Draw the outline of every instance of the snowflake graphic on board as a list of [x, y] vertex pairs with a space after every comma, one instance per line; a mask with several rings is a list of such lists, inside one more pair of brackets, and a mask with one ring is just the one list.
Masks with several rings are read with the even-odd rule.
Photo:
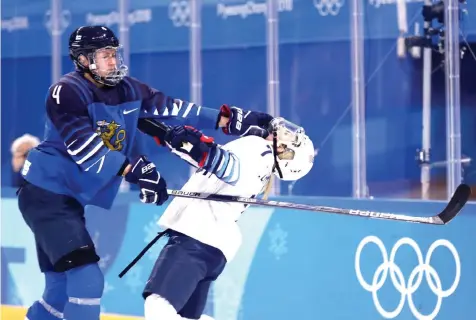
[[287, 240], [288, 232], [284, 231], [281, 227], [279, 223], [275, 225], [275, 226], [268, 234], [270, 238], [270, 242], [269, 251], [275, 256], [276, 260], [279, 260], [282, 256], [288, 252], [287, 244]]
[[[153, 219], [148, 224], [144, 226], [144, 242], [147, 244], [153, 239], [157, 236], [158, 232], [161, 231], [156, 223], [160, 216], [154, 215]], [[168, 240], [168, 236], [162, 236], [146, 253], [147, 257], [152, 261], [156, 261], [162, 249]]]
[[105, 294], [114, 290], [115, 288], [106, 281], [105, 282], [104, 289], [103, 293], [104, 291], [104, 295]]
[[126, 286], [130, 289], [133, 294], [137, 293], [141, 290], [143, 289], [145, 281], [142, 280], [143, 269], [141, 265], [137, 265], [129, 271], [125, 278], [125, 282]]

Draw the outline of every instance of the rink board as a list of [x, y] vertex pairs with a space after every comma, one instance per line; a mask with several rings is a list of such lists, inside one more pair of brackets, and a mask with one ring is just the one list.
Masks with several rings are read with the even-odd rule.
[[[420, 319], [421, 315], [433, 313], [439, 319], [468, 319], [476, 316], [476, 272], [476, 252], [474, 248], [476, 224], [476, 206], [472, 203], [465, 207], [460, 215], [447, 226], [432, 226], [280, 209], [252, 207], [240, 218], [243, 236], [243, 244], [235, 260], [230, 263], [213, 287], [207, 303], [206, 313], [220, 320], [354, 319], [357, 309], [361, 319], [372, 320], [394, 315], [397, 319]], [[103, 319], [130, 319], [144, 315], [141, 293], [154, 262], [166, 240], [160, 240], [123, 279], [116, 276], [159, 230], [155, 224], [165, 207], [148, 206], [137, 201], [137, 194], [121, 194], [110, 213], [93, 207], [87, 210], [88, 226], [102, 260], [100, 264], [106, 280], [102, 309], [105, 314], [125, 315], [121, 318], [106, 317]], [[42, 295], [43, 279], [37, 267], [35, 248], [32, 235], [22, 220], [14, 198], [3, 198], [1, 206], [2, 276], [2, 305], [28, 306]], [[395, 200], [356, 200], [340, 198], [293, 198], [283, 199], [294, 202], [418, 215], [433, 215], [443, 208], [444, 202], [399, 201]], [[3, 308], [14, 320], [24, 312], [24, 308]]]

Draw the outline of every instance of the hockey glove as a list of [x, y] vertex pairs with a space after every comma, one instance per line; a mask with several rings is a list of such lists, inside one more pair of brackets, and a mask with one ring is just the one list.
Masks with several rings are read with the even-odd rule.
[[188, 156], [195, 162], [198, 167], [203, 167], [209, 153], [212, 148], [217, 148], [213, 138], [204, 135], [196, 129], [190, 126], [176, 126], [166, 133], [164, 140], [169, 146], [179, 152]]
[[268, 127], [273, 117], [268, 114], [254, 111], [244, 111], [243, 109], [236, 107], [230, 107], [227, 105], [221, 105], [220, 112], [217, 120], [216, 129], [218, 128], [218, 124], [222, 116], [229, 118], [229, 120], [225, 127], [221, 128], [223, 132], [228, 135], [241, 136], [255, 135], [265, 138], [269, 135]]
[[139, 185], [140, 191], [140, 200], [144, 203], [154, 203], [157, 205], [162, 205], [167, 200], [169, 196], [167, 192], [166, 182], [160, 175], [156, 168], [155, 164], [151, 162], [144, 156], [139, 156], [131, 163], [132, 169], [124, 176], [127, 182]]

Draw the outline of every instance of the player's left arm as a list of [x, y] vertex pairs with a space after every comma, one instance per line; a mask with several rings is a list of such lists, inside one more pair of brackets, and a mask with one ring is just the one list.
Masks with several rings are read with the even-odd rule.
[[219, 116], [219, 110], [207, 108], [185, 100], [174, 98], [135, 79], [130, 79], [135, 82], [141, 93], [142, 99], [142, 106], [140, 116], [141, 119], [157, 119], [167, 123], [188, 125], [205, 129], [213, 129]]
[[204, 107], [188, 101], [171, 97], [134, 79], [139, 87], [143, 100], [140, 117], [138, 125], [139, 129], [152, 136], [161, 137], [164, 133], [159, 131], [156, 135], [141, 128], [148, 125], [144, 123], [143, 119], [148, 119], [154, 121], [159, 121], [176, 125], [180, 124], [192, 126], [196, 128], [205, 129], [216, 129], [221, 128], [224, 133], [228, 135], [240, 136], [253, 135], [264, 137], [268, 135], [268, 126], [273, 117], [265, 113], [253, 111], [249, 111], [236, 107], [230, 107], [224, 104], [219, 110]]

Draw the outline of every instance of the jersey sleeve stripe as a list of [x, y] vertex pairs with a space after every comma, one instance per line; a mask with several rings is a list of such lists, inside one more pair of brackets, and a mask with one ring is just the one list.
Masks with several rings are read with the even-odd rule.
[[188, 103], [187, 107], [185, 111], [182, 116], [184, 118], [186, 118], [193, 107], [195, 105], [192, 103]]
[[212, 172], [213, 173], [215, 173], [218, 167], [220, 159], [221, 161], [221, 154], [222, 152], [220, 148], [216, 148], [216, 152], [212, 159], [211, 158], [211, 163], [208, 170]]
[[217, 178], [227, 183], [232, 184], [236, 184], [239, 178], [239, 161], [237, 157], [229, 151], [219, 148], [211, 149], [206, 162], [203, 169], [210, 173], [214, 174]]
[[88, 160], [89, 158], [94, 156], [95, 160], [96, 159], [102, 156], [101, 155], [109, 150], [106, 146], [101, 138], [98, 134], [94, 133], [82, 139], [78, 139], [71, 143], [67, 147], [67, 152], [72, 156], [74, 160], [77, 164], [81, 164]]
[[220, 161], [220, 165], [218, 167], [216, 171], [217, 176], [223, 177], [224, 176], [228, 166], [230, 162], [230, 153], [227, 151], [223, 151], [222, 154]]
[[[82, 158], [78, 161], [75, 162], [80, 165], [82, 164], [90, 158], [92, 157], [101, 150], [102, 147], [105, 147], [103, 141], [101, 140], [93, 149]], [[106, 152], [108, 151], [107, 148], [102, 149]], [[98, 155], [95, 156], [98, 157]]]
[[[71, 150], [71, 146], [75, 143], [71, 143], [69, 146], [68, 144], [68, 152], [69, 154], [74, 156], [78, 154], [84, 149], [98, 136], [97, 133], [93, 133], [78, 149], [74, 150]], [[75, 141], [77, 141], [76, 139]]]
[[240, 175], [240, 166], [239, 159], [234, 154], [230, 153], [230, 162], [228, 166], [227, 167], [227, 172], [225, 172], [226, 182], [233, 185], [237, 183], [239, 179]]

